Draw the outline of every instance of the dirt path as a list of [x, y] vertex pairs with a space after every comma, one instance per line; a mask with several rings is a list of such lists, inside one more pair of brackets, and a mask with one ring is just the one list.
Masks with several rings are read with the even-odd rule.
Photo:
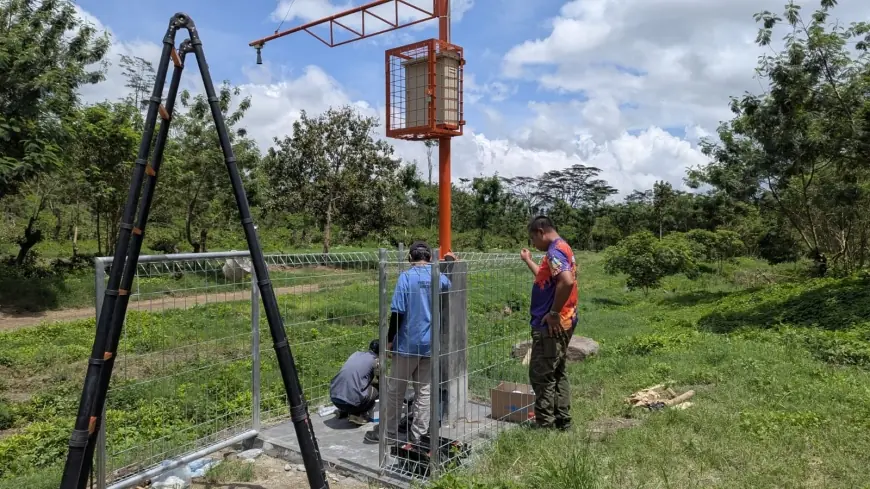
[[[237, 291], [187, 296], [165, 296], [161, 298], [137, 301], [130, 301], [129, 310], [136, 310], [152, 312], [160, 312], [172, 309], [185, 309], [197, 305], [250, 300], [250, 290]], [[44, 322], [59, 322], [85, 319], [94, 317], [95, 311], [93, 307], [49, 311], [12, 313], [0, 313], [0, 331], [8, 331], [38, 325]], [[276, 295], [311, 293], [317, 292], [320, 287], [316, 284], [276, 288]]]

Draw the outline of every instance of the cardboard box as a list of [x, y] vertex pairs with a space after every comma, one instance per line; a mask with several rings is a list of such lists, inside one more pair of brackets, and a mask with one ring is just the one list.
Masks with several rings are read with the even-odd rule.
[[505, 382], [501, 382], [497, 387], [491, 390], [491, 414], [494, 419], [521, 423], [534, 418], [534, 412], [533, 408], [535, 400], [535, 393], [530, 385]]

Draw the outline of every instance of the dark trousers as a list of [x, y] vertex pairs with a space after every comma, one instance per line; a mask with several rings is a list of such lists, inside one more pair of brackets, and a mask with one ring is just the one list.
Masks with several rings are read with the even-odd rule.
[[545, 427], [570, 425], [571, 421], [570, 406], [571, 399], [570, 392], [570, 385], [566, 371], [568, 345], [575, 329], [571, 328], [563, 335], [556, 337], [551, 336], [547, 330], [532, 330], [532, 349], [529, 373], [530, 381], [536, 396], [534, 408], [536, 423]]
[[333, 398], [332, 401], [334, 406], [341, 412], [351, 415], [360, 415], [369, 412], [374, 407], [376, 402], [379, 397], [379, 392], [376, 385], [371, 385], [367, 391], [367, 395], [359, 405], [355, 405], [349, 404], [342, 400]]

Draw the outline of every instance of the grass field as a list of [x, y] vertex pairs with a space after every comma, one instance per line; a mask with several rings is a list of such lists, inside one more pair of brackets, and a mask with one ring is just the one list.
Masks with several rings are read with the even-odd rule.
[[[575, 432], [561, 435], [517, 430], [504, 434], [478, 466], [440, 481], [441, 487], [665, 488], [720, 487], [867, 488], [864, 469], [870, 462], [870, 402], [870, 280], [860, 277], [805, 282], [786, 270], [775, 270], [748, 260], [728, 268], [726, 275], [706, 274], [694, 282], [678, 276], [667, 280], [664, 289], [650, 294], [624, 291], [622, 278], [605, 276], [599, 255], [579, 255], [582, 316], [578, 333], [601, 343], [599, 357], [570, 367], [574, 398]], [[135, 312], [129, 316], [109, 404], [109, 444], [113, 468], [156, 462], [221, 427], [243, 427], [250, 414], [250, 305], [240, 301], [153, 313]], [[0, 488], [47, 488], [57, 486], [58, 462], [63, 459], [93, 334], [93, 320], [42, 326], [0, 334]], [[365, 271], [311, 294], [282, 296], [282, 310], [309, 400], [323, 399], [328, 381], [350, 352], [364, 347], [377, 331], [377, 294], [370, 283], [375, 274]], [[490, 273], [479, 269], [470, 278], [469, 318], [471, 386], [479, 396], [500, 379], [524, 381], [526, 374], [519, 362], [508, 358], [511, 343], [526, 337], [525, 314], [530, 277], [521, 265]], [[665, 381], [678, 390], [696, 389], [695, 405], [685, 411], [641, 412], [628, 409], [623, 399], [635, 391]], [[287, 412], [263, 319], [263, 409], [268, 417]]]

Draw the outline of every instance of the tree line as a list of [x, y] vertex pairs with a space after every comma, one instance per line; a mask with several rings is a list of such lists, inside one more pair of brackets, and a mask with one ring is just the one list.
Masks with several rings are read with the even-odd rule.
[[[868, 24], [832, 21], [833, 0], [826, 0], [808, 17], [790, 3], [781, 17], [765, 11], [755, 15], [760, 27], [757, 43], [768, 49], [755, 70], [766, 88], [761, 93], [736, 96], [729, 102], [735, 117], [719, 126], [716, 137], [700, 143], [710, 162], [689, 171], [685, 179], [691, 191], [680, 191], [664, 180], [620, 198], [598, 168], [579, 164], [533, 176], [481, 176], [454, 182], [452, 207], [455, 249], [511, 249], [527, 244], [525, 225], [534, 214], [548, 213], [577, 250], [599, 251], [617, 245], [625, 254], [669, 255], [660, 270], [687, 271], [670, 251], [681, 249], [672, 234], [688, 239], [705, 258], [719, 263], [736, 255], [757, 256], [776, 264], [806, 257], [846, 273], [868, 266], [870, 249], [870, 77]], [[0, 252], [11, 267], [38, 263], [37, 244], [52, 243], [72, 257], [111, 254], [144, 121], [143, 114], [154, 79], [154, 66], [145, 59], [127, 56], [107, 60], [109, 37], [82, 23], [67, 0], [0, 0], [0, 209]], [[291, 134], [275, 137], [270, 148], [262, 153], [244, 127], [251, 100], [226, 81], [219, 88], [220, 104], [261, 234], [267, 248], [290, 249], [317, 247], [328, 253], [336, 245], [393, 245], [419, 238], [437, 241], [438, 187], [432, 180], [436, 142], [426, 142], [426, 162], [402, 161], [389, 143], [374, 137], [379, 120], [363, 116], [350, 107], [335, 107], [322, 114], [302, 113]], [[202, 95], [183, 92], [179, 98], [145, 243], [150, 252], [205, 251], [244, 243], [208, 104]], [[107, 63], [119, 63], [130, 91], [123, 99], [86, 104], [78, 98], [81, 87], [103, 81]], [[772, 44], [780, 23], [786, 23], [783, 47]], [[633, 266], [613, 258], [611, 269], [622, 270]]]

